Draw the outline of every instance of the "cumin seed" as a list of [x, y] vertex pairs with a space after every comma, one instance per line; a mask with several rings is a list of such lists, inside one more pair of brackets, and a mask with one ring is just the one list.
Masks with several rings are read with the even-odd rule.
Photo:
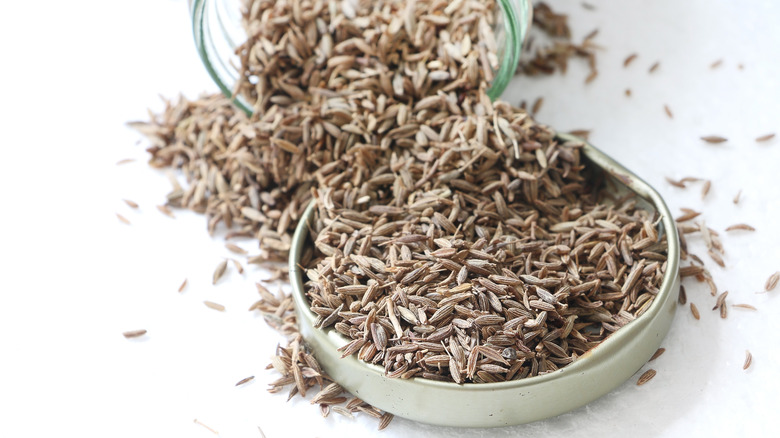
[[226, 271], [227, 265], [227, 259], [225, 259], [220, 262], [216, 267], [213, 273], [212, 278], [212, 284], [215, 285], [219, 279], [223, 276]]
[[123, 332], [123, 336], [126, 338], [132, 338], [139, 337], [147, 333], [147, 330], [143, 329], [139, 329], [141, 330], [135, 330]]
[[774, 138], [775, 136], [774, 132], [769, 134], [763, 135], [759, 137], [756, 138], [755, 141], [760, 143], [761, 142], [765, 142], [770, 140]]
[[710, 136], [702, 136], [701, 139], [707, 143], [716, 144], [722, 143], [727, 141], [727, 139], [723, 137], [719, 136], [712, 135]]
[[245, 384], [253, 380], [254, 378], [254, 376], [249, 376], [242, 379], [235, 384], [235, 386], [240, 386]]
[[188, 281], [186, 278], [185, 278], [181, 284], [178, 289], [179, 294], [180, 293], [184, 291], [187, 285]]
[[139, 207], [140, 206], [136, 203], [130, 200], [124, 199], [123, 201], [130, 207], [134, 209], [138, 209]]
[[637, 381], [637, 386], [639, 386], [643, 385], [649, 381], [656, 376], [656, 370], [652, 369], [649, 369], [643, 373], [639, 378]]
[[752, 362], [752, 354], [749, 350], [745, 350], [745, 360], [743, 366], [743, 370], [746, 370], [751, 366]]
[[662, 348], [658, 348], [657, 350], [648, 361], [649, 362], [653, 361], [663, 354], [665, 352], [665, 348], [661, 347]]
[[629, 66], [638, 56], [638, 54], [634, 53], [633, 53], [626, 57], [623, 63], [624, 68]]
[[220, 304], [205, 300], [204, 303], [206, 306], [210, 308], [221, 312], [225, 310], [225, 306], [224, 306]]
[[121, 215], [122, 214], [117, 213], [116, 215], [119, 220], [123, 223], [129, 225], [131, 225], [131, 223], [128, 219]]
[[755, 231], [757, 230], [753, 227], [747, 224], [739, 223], [741, 224], [738, 224], [732, 225], [726, 228], [725, 231], [735, 231], [739, 230], [746, 231]]
[[690, 309], [693, 316], [696, 320], [699, 320], [700, 319], [700, 315], [698, 309], [694, 303], [692, 301], [690, 304]]
[[167, 216], [171, 218], [175, 218], [174, 214], [173, 213], [168, 206], [164, 205], [157, 205], [156, 208], [162, 213]]
[[664, 105], [664, 110], [669, 119], [673, 119], [674, 118], [673, 114], [670, 109], [668, 105]]
[[778, 271], [771, 275], [768, 279], [765, 284], [765, 291], [768, 292], [774, 289], [778, 285], [778, 281], [780, 281], [780, 271]]

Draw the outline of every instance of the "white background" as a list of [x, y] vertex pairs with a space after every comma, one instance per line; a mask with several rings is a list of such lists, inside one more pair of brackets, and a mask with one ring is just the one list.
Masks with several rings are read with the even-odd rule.
[[[124, 122], [146, 119], [146, 109], [161, 110], [161, 98], [216, 91], [195, 53], [186, 2], [169, 0], [8, 2], [0, 16], [1, 66], [0, 77], [0, 437], [82, 436], [87, 437], [209, 437], [215, 435], [193, 421], [197, 418], [226, 437], [259, 437], [258, 426], [269, 436], [341, 437], [374, 435], [377, 421], [364, 416], [352, 421], [335, 414], [324, 420], [315, 405], [265, 392], [276, 375], [264, 368], [280, 338], [247, 308], [258, 298], [253, 283], [267, 274], [251, 268], [241, 277], [233, 268], [217, 286], [211, 286], [212, 270], [228, 254], [221, 239], [208, 237], [204, 217], [179, 210], [173, 220], [155, 210], [170, 188], [165, 175], [146, 166], [145, 143]], [[709, 310], [713, 302], [705, 286], [686, 281], [689, 299], [701, 308], [702, 320], [695, 321], [686, 307], [681, 307], [664, 345], [668, 351], [651, 365], [659, 375], [640, 388], [633, 379], [595, 403], [556, 418], [519, 427], [475, 430], [438, 428], [397, 418], [382, 435], [441, 437], [501, 436], [765, 436], [778, 427], [780, 291], [756, 295], [769, 275], [780, 269], [779, 192], [780, 138], [758, 145], [753, 138], [780, 130], [780, 1], [595, 1], [597, 11], [585, 11], [577, 1], [549, 0], [554, 9], [568, 11], [576, 40], [599, 27], [598, 79], [586, 87], [584, 62], [573, 61], [567, 76], [515, 79], [504, 96], [513, 103], [546, 97], [537, 119], [561, 130], [592, 129], [591, 141], [658, 188], [676, 214], [682, 205], [703, 211], [708, 225], [720, 232], [726, 248], [726, 268], [710, 267], [721, 290], [729, 290], [728, 303], [753, 303], [759, 312], [731, 309], [727, 321]], [[666, 184], [663, 177], [699, 176], [713, 180], [708, 199], [700, 200], [700, 184], [683, 191]], [[744, 221], [758, 228], [756, 233], [724, 233], [725, 226]], [[727, 144], [709, 145], [698, 139], [704, 134], [729, 137]], [[150, 332], [143, 339], [125, 340], [121, 332], [143, 328]], [[227, 306], [223, 314], [202, 305], [206, 298]], [[753, 367], [741, 370], [746, 348], [754, 354]], [[623, 68], [623, 59], [635, 51], [639, 56], [629, 68]], [[251, 374], [255, 382], [236, 389], [235, 382]], [[121, 199], [133, 199], [141, 208], [132, 211]], [[704, 256], [700, 240], [693, 238], [690, 245]], [[736, 206], [730, 201], [741, 188], [743, 200]], [[185, 277], [190, 284], [181, 295], [176, 290]], [[131, 220], [132, 226], [118, 222], [117, 212]], [[664, 114], [664, 103], [675, 113], [672, 121]], [[662, 66], [652, 75], [647, 70], [657, 60]], [[722, 67], [712, 71], [708, 65], [723, 58]], [[136, 158], [132, 164], [116, 165], [123, 158]], [[256, 252], [256, 242], [238, 242]]]

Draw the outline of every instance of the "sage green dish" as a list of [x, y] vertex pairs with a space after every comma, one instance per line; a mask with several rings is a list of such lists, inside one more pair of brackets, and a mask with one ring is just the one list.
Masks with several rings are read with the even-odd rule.
[[[623, 383], [638, 371], [659, 347], [673, 320], [680, 283], [679, 270], [679, 240], [672, 215], [658, 193], [640, 178], [591, 145], [585, 143], [583, 153], [589, 163], [604, 170], [613, 184], [609, 184], [618, 195], [632, 191], [637, 194], [639, 205], [661, 215], [660, 232], [666, 233], [668, 261], [662, 285], [653, 303], [645, 313], [619, 330], [571, 364], [548, 374], [509, 382], [456, 384], [419, 378], [404, 380], [385, 377], [383, 368], [365, 363], [353, 356], [342, 358], [337, 349], [348, 343], [347, 339], [334, 330], [322, 330], [314, 327], [316, 315], [310, 311], [303, 284], [303, 274], [298, 262], [308, 241], [308, 224], [314, 213], [314, 204], [310, 205], [295, 232], [289, 264], [298, 324], [306, 343], [313, 351], [323, 369], [344, 388], [371, 405], [401, 417], [433, 425], [468, 427], [493, 427], [515, 425], [549, 418], [578, 408], [604, 395]], [[582, 141], [574, 137], [559, 134], [560, 141]]]

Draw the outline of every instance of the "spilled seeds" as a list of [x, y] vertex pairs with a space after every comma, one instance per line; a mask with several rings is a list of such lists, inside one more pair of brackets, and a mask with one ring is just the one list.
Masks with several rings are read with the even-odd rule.
[[142, 336], [146, 334], [147, 330], [143, 329], [139, 329], [141, 330], [135, 330], [123, 332], [123, 336], [126, 338], [134, 338]]
[[653, 378], [656, 376], [657, 372], [653, 369], [649, 369], [642, 374], [637, 381], [637, 386], [639, 386], [643, 385], [648, 382]]

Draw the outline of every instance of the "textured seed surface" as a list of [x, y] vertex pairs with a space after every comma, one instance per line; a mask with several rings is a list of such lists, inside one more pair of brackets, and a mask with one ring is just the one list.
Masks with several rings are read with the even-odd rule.
[[655, 369], [649, 369], [642, 374], [637, 381], [637, 386], [639, 386], [643, 385], [649, 381], [653, 378], [654, 378], [657, 373]]
[[123, 332], [123, 336], [126, 338], [132, 338], [139, 337], [147, 333], [147, 330], [143, 329], [139, 329], [141, 330], [135, 330]]

